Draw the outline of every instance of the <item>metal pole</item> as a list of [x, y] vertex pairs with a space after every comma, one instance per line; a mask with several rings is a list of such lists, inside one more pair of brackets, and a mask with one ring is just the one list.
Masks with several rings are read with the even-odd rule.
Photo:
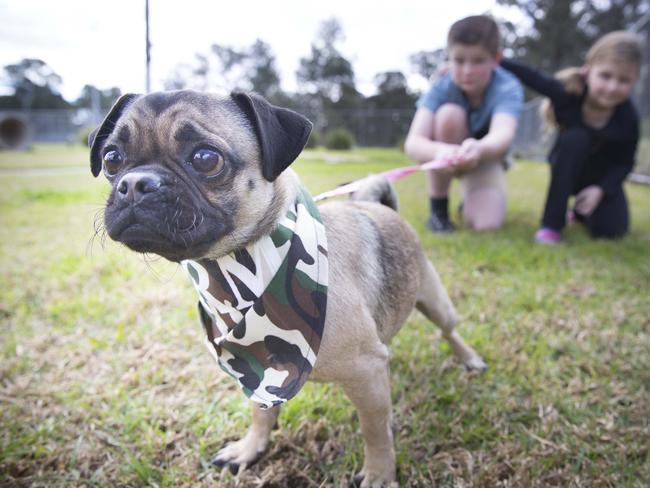
[[151, 44], [149, 38], [149, 0], [145, 0], [145, 12], [146, 34], [146, 66], [145, 77], [146, 75], [145, 84], [145, 92], [150, 94], [151, 88], [150, 71], [151, 53], [150, 55], [151, 48]]
[[637, 82], [635, 89], [635, 95], [634, 99], [642, 117], [650, 117], [650, 27], [650, 12], [647, 12], [631, 26], [631, 30], [642, 36], [644, 44], [644, 56], [641, 68], [640, 78]]

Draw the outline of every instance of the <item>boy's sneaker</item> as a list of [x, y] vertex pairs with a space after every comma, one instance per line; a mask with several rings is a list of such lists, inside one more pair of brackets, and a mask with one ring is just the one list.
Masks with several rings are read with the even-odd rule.
[[561, 243], [562, 237], [560, 232], [549, 228], [540, 228], [535, 234], [535, 241], [540, 244], [555, 245]]
[[443, 216], [439, 216], [432, 212], [426, 224], [427, 229], [433, 233], [444, 234], [453, 232], [455, 229], [455, 227], [451, 221], [447, 217]]

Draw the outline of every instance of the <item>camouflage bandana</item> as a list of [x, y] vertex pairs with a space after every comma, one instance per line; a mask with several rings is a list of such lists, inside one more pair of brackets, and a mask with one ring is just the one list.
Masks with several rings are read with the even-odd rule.
[[187, 260], [182, 262], [198, 291], [201, 320], [205, 330], [208, 347], [223, 370], [236, 379], [246, 395], [264, 409], [287, 401], [298, 393], [314, 366], [322, 336], [325, 318], [328, 274], [327, 247], [325, 232], [318, 210], [307, 192], [302, 189], [294, 204], [270, 235], [247, 247], [217, 259]]

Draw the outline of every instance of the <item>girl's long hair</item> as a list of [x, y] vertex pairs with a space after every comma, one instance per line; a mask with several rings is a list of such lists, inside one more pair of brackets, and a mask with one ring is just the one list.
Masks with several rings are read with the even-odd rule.
[[[634, 65], [640, 71], [642, 60], [642, 42], [640, 37], [635, 33], [624, 31], [613, 31], [603, 36], [594, 43], [587, 53], [585, 63], [587, 67], [603, 62], [611, 62]], [[562, 82], [567, 93], [573, 94], [578, 96], [582, 94], [586, 88], [583, 67], [569, 67], [555, 73], [555, 78]], [[545, 99], [541, 106], [543, 118], [546, 125], [553, 128], [557, 126], [552, 105], [549, 100]]]

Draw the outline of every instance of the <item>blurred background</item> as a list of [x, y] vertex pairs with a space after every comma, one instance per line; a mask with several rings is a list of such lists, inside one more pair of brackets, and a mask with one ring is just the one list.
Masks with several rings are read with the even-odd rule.
[[[502, 28], [504, 55], [527, 61], [549, 72], [581, 63], [589, 46], [604, 33], [620, 29], [634, 30], [645, 38], [646, 60], [633, 97], [644, 120], [644, 139], [636, 172], [650, 173], [650, 157], [647, 140], [650, 132], [650, 0], [605, 0], [593, 3], [580, 0], [530, 0], [458, 1], [441, 8], [412, 0], [400, 1], [400, 12], [389, 2], [373, 2], [372, 6], [336, 0], [316, 6], [295, 1], [282, 2], [281, 6], [260, 2], [241, 2], [237, 5], [189, 0], [181, 4], [159, 0], [117, 1], [101, 8], [75, 0], [51, 3], [28, 0], [10, 2], [2, 0], [0, 6], [3, 28], [0, 34], [0, 148], [27, 148], [32, 142], [83, 142], [120, 93], [187, 88], [212, 91], [249, 90], [258, 92], [276, 104], [290, 107], [306, 115], [316, 125], [310, 146], [329, 144], [390, 147], [401, 146], [415, 109], [415, 102], [445, 58], [445, 36], [452, 22], [469, 14], [486, 13], [494, 16]], [[540, 100], [529, 93], [515, 146], [515, 157], [544, 158], [548, 140], [539, 116]]]

